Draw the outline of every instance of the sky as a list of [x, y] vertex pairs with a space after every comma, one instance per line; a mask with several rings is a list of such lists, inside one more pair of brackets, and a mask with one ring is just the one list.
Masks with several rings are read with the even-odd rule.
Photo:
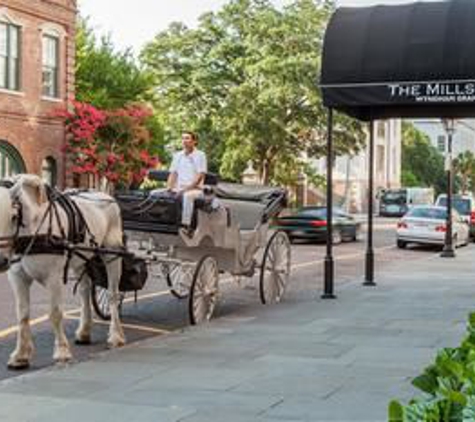
[[[180, 21], [191, 27], [196, 25], [198, 17], [205, 12], [217, 10], [229, 0], [93, 0], [78, 0], [81, 16], [88, 16], [93, 27], [99, 34], [110, 34], [115, 45], [122, 50], [130, 46], [136, 54], [144, 44], [152, 39], [156, 33], [167, 28], [170, 23]], [[337, 0], [338, 6], [365, 6], [382, 3], [389, 4], [409, 3], [413, 0]], [[276, 5], [281, 6], [292, 2], [292, 0], [272, 0]]]

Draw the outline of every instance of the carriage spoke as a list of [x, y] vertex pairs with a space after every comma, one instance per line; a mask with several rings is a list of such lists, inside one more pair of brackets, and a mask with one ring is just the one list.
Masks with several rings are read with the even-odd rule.
[[216, 260], [210, 256], [206, 256], [201, 259], [196, 268], [191, 289], [189, 310], [190, 314], [190, 320], [192, 324], [208, 321], [212, 315], [217, 301], [218, 291], [218, 283], [219, 273]]
[[172, 294], [179, 299], [183, 299], [188, 296], [192, 281], [193, 277], [193, 265], [188, 263], [184, 263], [182, 264], [174, 264], [172, 269], [167, 273], [166, 280]]
[[277, 273], [276, 272], [275, 277], [277, 282], [276, 286], [277, 288], [278, 296], [281, 297], [285, 291], [286, 283], [281, 274]]
[[286, 235], [281, 232], [276, 232], [270, 239], [264, 254], [260, 282], [261, 301], [264, 303], [275, 303], [280, 301], [285, 291], [286, 285], [289, 279], [290, 269], [290, 243]]

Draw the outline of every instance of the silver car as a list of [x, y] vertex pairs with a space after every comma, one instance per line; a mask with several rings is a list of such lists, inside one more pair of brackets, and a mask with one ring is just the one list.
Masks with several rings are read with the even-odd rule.
[[[447, 228], [446, 223], [447, 210], [446, 207], [432, 206], [416, 206], [403, 216], [398, 223], [397, 230], [397, 246], [404, 249], [408, 243], [444, 245]], [[455, 247], [468, 244], [469, 240], [469, 225], [454, 208], [452, 215], [452, 226], [453, 244]]]

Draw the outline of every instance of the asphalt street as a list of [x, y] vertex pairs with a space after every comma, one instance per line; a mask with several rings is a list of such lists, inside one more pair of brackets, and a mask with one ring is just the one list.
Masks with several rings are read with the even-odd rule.
[[[165, 282], [149, 277], [145, 289], [140, 292], [137, 303], [132, 295], [128, 296], [122, 310], [122, 318], [128, 343], [130, 344], [149, 337], [158, 336], [171, 331], [178, 330], [188, 325], [186, 300], [178, 300], [169, 294]], [[301, 281], [297, 284], [290, 284], [284, 300], [291, 302], [297, 302], [303, 297], [310, 295], [320, 296], [323, 288], [323, 261], [325, 254], [325, 244], [301, 243], [292, 245], [292, 271], [299, 274]], [[31, 370], [39, 369], [53, 364], [52, 356], [53, 336], [47, 316], [48, 310], [48, 296], [41, 286], [35, 284], [31, 292], [32, 309], [31, 318], [36, 348], [36, 352]], [[240, 285], [224, 275], [221, 280], [219, 304], [215, 312], [215, 318], [239, 318], [240, 310], [261, 306], [259, 299], [258, 278], [241, 280]], [[395, 246], [395, 220], [385, 219], [376, 219], [374, 241], [376, 260], [376, 283], [377, 271], [389, 262], [421, 259], [437, 252], [437, 249], [417, 247], [399, 251]], [[17, 376], [18, 372], [10, 371], [5, 367], [9, 355], [14, 348], [16, 335], [16, 323], [13, 296], [5, 275], [0, 275], [0, 379]], [[73, 346], [74, 332], [78, 322], [78, 298], [72, 295], [73, 286], [69, 284], [66, 288], [66, 318], [65, 325], [68, 337], [71, 341], [72, 349], [75, 360], [86, 360], [95, 354], [103, 352], [107, 349], [106, 344], [108, 324], [98, 319], [93, 330], [93, 344], [89, 346]], [[360, 241], [342, 244], [335, 247], [335, 274], [337, 295], [339, 285], [359, 278], [363, 281], [366, 235]]]

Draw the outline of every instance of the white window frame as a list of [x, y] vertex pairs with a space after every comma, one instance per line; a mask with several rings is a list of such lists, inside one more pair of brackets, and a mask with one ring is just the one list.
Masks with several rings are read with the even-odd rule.
[[[41, 64], [40, 74], [41, 88], [41, 98], [48, 101], [61, 102], [63, 101], [62, 97], [63, 93], [62, 84], [62, 76], [63, 66], [66, 66], [61, 57], [61, 53], [65, 44], [67, 33], [62, 26], [52, 23], [46, 23], [40, 26]], [[44, 83], [43, 79], [44, 65], [44, 37], [53, 38], [57, 41], [56, 74], [56, 79], [55, 83], [57, 91], [50, 95], [44, 92]]]
[[8, 51], [7, 54], [6, 79], [4, 87], [0, 87], [0, 92], [4, 92], [14, 94], [22, 94], [22, 42], [23, 24], [18, 20], [13, 18], [6, 7], [0, 7], [0, 23], [7, 25], [7, 29], [14, 26], [18, 31], [17, 36], [17, 51], [15, 75], [16, 77], [16, 83], [13, 87], [9, 82], [10, 76], [10, 65], [11, 56], [9, 39], [7, 41], [8, 45], [7, 46]]
[[438, 135], [437, 138], [437, 149], [441, 154], [445, 154], [446, 152], [447, 144], [447, 140], [445, 135]]

